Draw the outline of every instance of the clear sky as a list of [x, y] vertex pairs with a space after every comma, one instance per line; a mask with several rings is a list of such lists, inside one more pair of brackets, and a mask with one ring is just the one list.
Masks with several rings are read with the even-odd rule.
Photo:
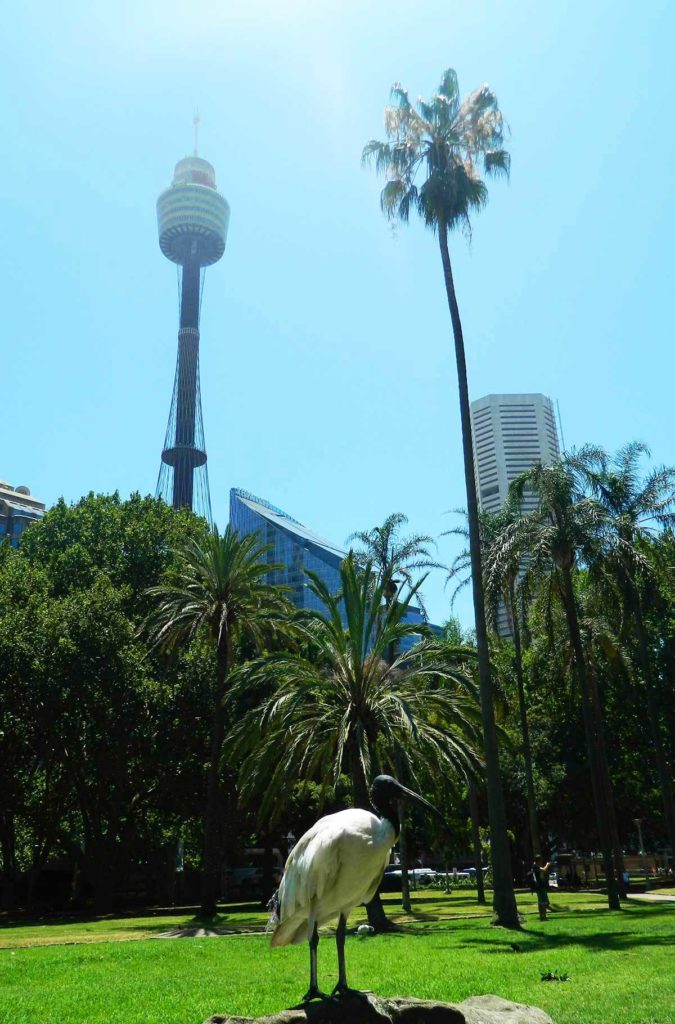
[[[655, 461], [673, 463], [672, 245], [675, 233], [672, 39], [675, 35], [675, 7], [666, 0], [557, 2], [343, 0], [273, 0], [56, 4], [36, 1], [4, 7], [0, 56], [0, 121], [4, 145], [0, 179], [3, 230], [0, 478], [27, 485], [48, 503], [93, 491], [154, 492], [175, 367], [177, 316], [176, 272], [157, 245], [155, 203], [179, 158], [191, 151], [194, 108], [202, 118], [200, 153], [212, 162], [233, 213], [223, 261], [208, 271], [202, 313], [202, 395], [214, 514], [224, 526], [230, 486], [243, 487], [274, 502], [335, 543], [399, 510], [409, 515], [411, 529], [436, 536], [452, 522], [446, 510], [465, 504], [454, 353], [437, 243], [418, 223], [392, 232], [379, 211], [380, 181], [359, 167], [362, 145], [383, 134], [382, 115], [391, 84], [398, 79], [415, 95], [431, 95], [447, 65], [456, 68], [463, 93], [488, 80], [511, 126], [512, 181], [492, 184], [490, 206], [475, 220], [472, 244], [457, 236], [451, 244], [473, 397], [500, 391], [542, 391], [560, 402], [566, 446], [592, 441], [612, 449], [636, 437], [650, 444]], [[444, 620], [449, 604], [440, 576], [426, 587], [431, 617]], [[460, 617], [471, 622], [469, 600], [461, 600]], [[445, 539], [439, 556], [450, 559], [454, 545]]]

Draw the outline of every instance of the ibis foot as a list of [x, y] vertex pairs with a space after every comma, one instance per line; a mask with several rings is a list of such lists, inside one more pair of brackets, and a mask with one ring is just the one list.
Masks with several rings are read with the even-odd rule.
[[342, 983], [338, 982], [331, 993], [332, 1000], [339, 1000], [343, 998], [357, 998], [369, 1003], [369, 997], [373, 994], [370, 991], [360, 990], [349, 987], [346, 983]]
[[329, 1001], [331, 1000], [332, 996], [323, 992], [316, 986], [311, 986], [302, 998], [301, 1003], [295, 1008], [301, 1008], [308, 1003], [314, 1000]]

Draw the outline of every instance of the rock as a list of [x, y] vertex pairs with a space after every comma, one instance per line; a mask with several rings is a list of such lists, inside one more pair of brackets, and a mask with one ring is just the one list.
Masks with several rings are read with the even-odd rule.
[[552, 1020], [549, 1015], [539, 1008], [506, 1000], [494, 995], [484, 995], [469, 998], [458, 1004], [458, 1008], [463, 1012], [467, 1024], [553, 1024]]
[[551, 1018], [539, 1008], [511, 1002], [492, 995], [472, 997], [459, 1004], [402, 998], [385, 999], [363, 994], [334, 1001], [318, 1002], [285, 1010], [269, 1016], [258, 1018], [215, 1015], [204, 1024], [297, 1024], [553, 1024]]

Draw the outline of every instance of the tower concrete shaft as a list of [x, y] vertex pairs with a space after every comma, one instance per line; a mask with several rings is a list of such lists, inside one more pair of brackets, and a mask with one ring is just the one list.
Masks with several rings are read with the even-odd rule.
[[157, 206], [160, 246], [165, 256], [181, 268], [180, 306], [177, 361], [173, 393], [156, 494], [177, 508], [188, 507], [212, 521], [201, 404], [199, 369], [199, 327], [203, 268], [217, 261], [224, 252], [229, 216], [229, 205], [216, 190], [214, 170], [208, 162], [194, 155], [177, 163], [172, 185], [160, 195]]

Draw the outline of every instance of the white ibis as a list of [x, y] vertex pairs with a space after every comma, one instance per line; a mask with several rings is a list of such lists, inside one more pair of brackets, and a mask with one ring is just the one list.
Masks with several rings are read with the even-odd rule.
[[440, 817], [439, 812], [422, 797], [403, 786], [390, 776], [379, 775], [370, 788], [371, 803], [380, 816], [367, 810], [354, 808], [323, 817], [300, 838], [289, 855], [279, 890], [271, 900], [272, 915], [269, 923], [274, 929], [271, 940], [272, 947], [308, 942], [310, 951], [310, 986], [302, 1002], [317, 998], [330, 998], [319, 990], [317, 982], [317, 965], [318, 927], [338, 917], [336, 936], [338, 959], [338, 981], [332, 996], [349, 993], [346, 977], [344, 951], [347, 919], [353, 907], [370, 901], [377, 891], [399, 830], [398, 800], [412, 799]]

